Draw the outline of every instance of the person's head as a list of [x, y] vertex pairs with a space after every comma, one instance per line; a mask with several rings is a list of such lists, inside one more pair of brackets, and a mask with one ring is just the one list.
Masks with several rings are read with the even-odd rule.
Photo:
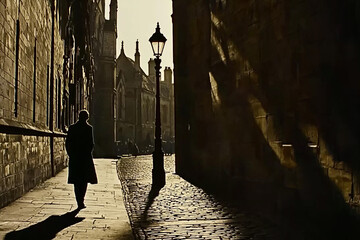
[[81, 110], [79, 113], [79, 121], [84, 122], [88, 120], [89, 116], [89, 115], [88, 111], [84, 109], [85, 110]]

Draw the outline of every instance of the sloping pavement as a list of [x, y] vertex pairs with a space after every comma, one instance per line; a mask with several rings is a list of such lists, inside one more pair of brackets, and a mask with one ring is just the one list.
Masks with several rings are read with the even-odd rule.
[[8, 206], [0, 209], [0, 239], [89, 239], [93, 240], [98, 239], [111, 239], [126, 240], [133, 239], [132, 231], [129, 222], [128, 216], [124, 205], [120, 182], [117, 175], [116, 168], [117, 159], [94, 159], [99, 183], [94, 185], [89, 184], [87, 193], [85, 199], [85, 204], [87, 208], [78, 211], [73, 191], [73, 184], [67, 184], [67, 168], [62, 171], [58, 174], [32, 190]]

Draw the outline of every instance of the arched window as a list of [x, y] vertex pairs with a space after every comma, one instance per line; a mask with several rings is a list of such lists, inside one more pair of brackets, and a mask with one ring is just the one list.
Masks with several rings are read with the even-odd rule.
[[149, 98], [147, 98], [146, 103], [146, 121], [149, 122], [150, 118], [150, 108], [149, 110], [150, 106], [150, 102]]
[[117, 100], [118, 106], [118, 118], [121, 119], [122, 119], [123, 102], [122, 100], [123, 96], [122, 91], [122, 86], [120, 86], [118, 96], [118, 102]]

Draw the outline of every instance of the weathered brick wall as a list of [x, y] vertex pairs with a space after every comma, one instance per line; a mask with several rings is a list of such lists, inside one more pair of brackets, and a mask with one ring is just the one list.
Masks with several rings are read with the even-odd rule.
[[64, 138], [62, 137], [58, 137], [54, 139], [54, 170], [55, 174], [59, 172], [64, 169], [67, 165], [68, 161], [68, 157], [66, 152]]
[[33, 136], [27, 136], [8, 134], [0, 134], [0, 207], [4, 206], [20, 196], [40, 183], [51, 176], [50, 147], [49, 137]]
[[358, 79], [360, 58], [359, 45], [359, 4], [355, 1], [281, 1], [194, 0], [185, 2], [174, 0], [174, 43], [177, 171], [185, 175], [212, 180], [215, 186], [222, 179], [236, 186], [231, 191], [251, 200], [254, 205], [258, 202], [270, 211], [291, 212], [296, 205], [308, 206], [311, 210], [341, 208], [349, 199], [349, 194], [359, 195], [357, 176], [359, 169], [359, 143], [358, 139], [360, 114], [355, 110], [360, 103]]
[[[0, 207], [4, 206], [38, 184], [51, 176], [53, 166], [55, 174], [66, 166], [66, 155], [64, 151], [64, 137], [55, 138], [54, 145], [54, 167], [50, 162], [50, 133], [49, 129], [50, 109], [50, 97], [51, 41], [52, 23], [50, 1], [24, 1], [10, 0], [8, 1], [0, 1], [0, 134], [1, 138], [0, 145]], [[55, 15], [54, 48], [54, 108], [53, 115], [55, 130], [61, 133], [62, 129], [57, 128], [57, 118], [59, 111], [58, 104], [59, 98], [61, 107], [63, 98], [58, 95], [58, 80], [61, 84], [60, 93], [63, 97], [64, 81], [62, 77], [62, 69], [64, 49], [64, 41], [60, 38], [59, 24]], [[15, 113], [15, 83], [16, 39], [17, 20], [19, 20], [20, 30], [19, 39], [18, 94], [17, 117]], [[34, 96], [34, 81], [35, 83], [35, 99]], [[36, 55], [36, 61], [33, 60]], [[33, 73], [36, 68], [36, 74]]]

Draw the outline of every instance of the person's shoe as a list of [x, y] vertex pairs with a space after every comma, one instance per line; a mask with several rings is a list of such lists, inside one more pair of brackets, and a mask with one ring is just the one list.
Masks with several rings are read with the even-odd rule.
[[83, 204], [85, 203], [80, 203], [82, 204], [78, 204], [78, 209], [83, 209], [87, 207]]

